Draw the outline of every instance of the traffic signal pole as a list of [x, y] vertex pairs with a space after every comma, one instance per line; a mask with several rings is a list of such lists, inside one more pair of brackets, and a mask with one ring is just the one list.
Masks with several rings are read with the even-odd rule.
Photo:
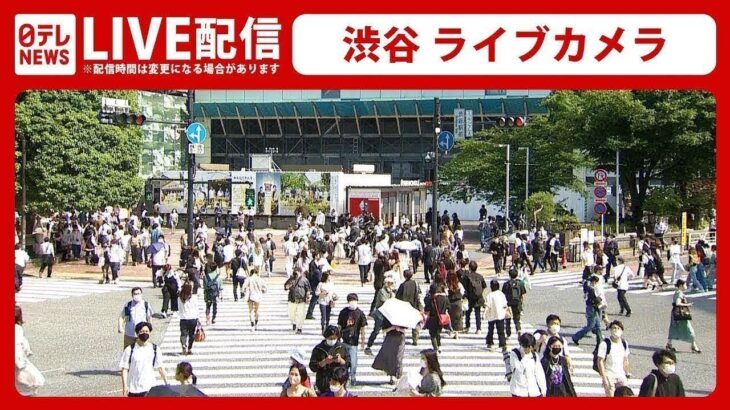
[[[190, 143], [188, 140], [186, 147], [188, 158], [187, 199], [187, 242], [189, 247], [193, 247], [194, 241], [193, 235], [194, 229], [193, 221], [194, 215], [194, 193], [193, 191], [194, 187], [195, 169], [196, 165], [195, 160], [195, 155], [190, 153]], [[193, 112], [194, 94], [194, 90], [188, 90], [187, 103], [189, 115], [189, 119], [188, 124], [192, 123], [194, 118]]]
[[438, 222], [439, 218], [438, 201], [438, 178], [439, 156], [438, 138], [440, 131], [441, 118], [440, 117], [440, 102], [439, 98], [434, 98], [434, 116], [433, 120], [434, 130], [434, 168], [432, 186], [433, 191], [432, 194], [432, 243], [434, 247], [437, 246], [439, 238]]

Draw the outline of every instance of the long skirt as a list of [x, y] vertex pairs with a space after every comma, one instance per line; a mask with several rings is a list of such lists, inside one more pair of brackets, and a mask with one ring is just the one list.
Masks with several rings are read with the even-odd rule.
[[670, 319], [670, 323], [668, 339], [672, 340], [676, 340], [683, 341], [690, 343], [695, 343], [695, 333], [691, 324], [691, 321], [687, 320], [675, 320], [672, 316]]
[[402, 373], [402, 365], [405, 349], [405, 336], [403, 332], [392, 330], [386, 334], [383, 344], [373, 362], [372, 368], [386, 372], [387, 375], [399, 378]]

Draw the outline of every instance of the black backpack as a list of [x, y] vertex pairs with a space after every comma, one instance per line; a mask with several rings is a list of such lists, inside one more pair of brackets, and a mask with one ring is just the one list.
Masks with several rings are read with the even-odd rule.
[[[593, 370], [597, 372], [599, 372], [598, 361], [598, 349], [600, 345], [600, 343], [596, 347], [593, 352]], [[605, 338], [604, 341], [605, 342], [607, 346], [606, 353], [606, 358], [609, 356], [611, 349], [612, 342], [611, 342], [610, 338]], [[622, 338], [621, 337], [621, 341], [623, 345], [624, 349], [627, 349], [627, 342]]]
[[506, 295], [508, 302], [508, 306], [517, 306], [520, 304], [522, 295], [522, 288], [521, 283], [519, 279], [511, 279], [508, 283], [508, 291]]
[[174, 276], [169, 276], [169, 278], [166, 274], [164, 277], [164, 283], [167, 288], [175, 293], [177, 292], [178, 288], [178, 283]]
[[[130, 353], [128, 365], [131, 368], [132, 355], [136, 344], [138, 343], [134, 342], [130, 347]], [[154, 353], [152, 362], [153, 364], [153, 369], [154, 367], [154, 363], [156, 362], [157, 354], [157, 345], [153, 343], [153, 345], [152, 343]]]
[[220, 266], [224, 263], [225, 257], [223, 251], [223, 247], [218, 244], [217, 244], [215, 249], [214, 252], [214, 262], [219, 266]]

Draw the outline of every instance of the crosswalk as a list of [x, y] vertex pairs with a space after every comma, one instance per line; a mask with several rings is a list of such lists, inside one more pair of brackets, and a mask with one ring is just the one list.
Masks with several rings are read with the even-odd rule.
[[[582, 272], [547, 272], [545, 273], [537, 273], [529, 278], [530, 285], [534, 287], [550, 287], [562, 290], [581, 288]], [[635, 277], [628, 281], [630, 287], [626, 294], [649, 294], [653, 296], [673, 296], [675, 292], [675, 287], [671, 285], [661, 290], [643, 289], [643, 279]], [[716, 290], [711, 291], [685, 294], [687, 298], [699, 298], [706, 297], [710, 300], [716, 300]], [[605, 290], [606, 293], [614, 293], [617, 291], [613, 287], [607, 286]]]
[[[205, 327], [206, 341], [193, 345], [193, 355], [181, 356], [179, 319], [171, 320], [162, 341], [161, 347], [167, 374], [173, 375], [178, 362], [185, 361], [190, 362], [198, 379], [198, 387], [210, 396], [279, 396], [290, 365], [289, 353], [295, 348], [302, 348], [308, 352], [321, 341], [319, 314], [315, 309], [315, 320], [306, 320], [302, 335], [294, 334], [287, 316], [286, 293], [283, 289], [269, 289], [261, 304], [258, 330], [255, 334], [250, 331], [247, 305], [243, 301], [235, 302], [230, 298], [230, 285], [225, 285], [225, 300], [219, 303], [216, 324]], [[504, 366], [502, 352], [487, 351], [485, 343], [486, 324], [484, 324], [483, 335], [463, 334], [457, 339], [448, 339], [445, 334], [439, 359], [447, 384], [443, 394], [449, 396], [509, 396], [509, 385], [504, 378]], [[394, 394], [385, 374], [371, 368], [374, 356], [366, 356], [361, 349], [358, 356], [357, 385], [350, 390], [358, 396], [385, 396]], [[600, 377], [592, 369], [592, 353], [570, 345], [575, 371], [573, 380], [578, 396], [603, 396], [603, 390]], [[426, 330], [421, 332], [418, 346], [413, 346], [408, 331], [403, 366], [404, 373], [420, 365], [420, 350], [431, 347]], [[341, 296], [351, 292], [359, 294], [361, 309], [368, 310], [374, 290], [355, 286], [343, 286], [336, 290]], [[333, 310], [331, 323], [335, 323], [338, 313], [346, 305], [340, 304]], [[510, 349], [518, 346], [515, 331], [507, 342]], [[204, 323], [204, 302], [200, 291], [200, 320]], [[630, 386], [637, 392], [641, 380], [630, 380]], [[381, 334], [373, 349], [375, 355], [383, 338]], [[534, 327], [523, 323], [523, 331], [533, 331]], [[372, 330], [373, 320], [368, 318], [368, 323]]]
[[93, 294], [102, 294], [114, 291], [129, 289], [138, 286], [143, 288], [152, 286], [150, 282], [121, 282], [118, 284], [99, 284], [98, 281], [49, 278], [38, 278], [25, 276], [23, 280], [21, 291], [15, 294], [15, 301], [20, 304], [25, 303], [38, 303], [48, 301], [57, 300], [80, 296], [85, 296]]

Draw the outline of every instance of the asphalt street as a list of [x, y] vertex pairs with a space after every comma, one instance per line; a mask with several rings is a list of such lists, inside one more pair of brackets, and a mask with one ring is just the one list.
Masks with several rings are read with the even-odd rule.
[[[42, 396], [117, 396], [122, 393], [118, 365], [122, 349], [122, 335], [117, 333], [116, 324], [122, 307], [130, 298], [129, 288], [115, 288], [107, 292], [86, 293], [76, 290], [67, 297], [22, 303], [26, 322], [25, 331], [35, 355], [30, 358], [48, 379], [41, 392]], [[633, 311], [631, 318], [619, 317], [615, 293], [608, 293], [610, 319], [620, 319], [625, 325], [624, 335], [631, 349], [631, 368], [634, 378], [643, 378], [652, 368], [651, 353], [665, 345], [671, 308], [671, 296], [640, 292], [627, 295]], [[716, 382], [715, 350], [716, 308], [715, 296], [691, 297], [693, 303], [693, 324], [702, 354], [691, 354], [688, 343], [674, 342], [678, 352], [677, 372], [683, 380], [688, 395], [707, 395], [714, 389]], [[522, 322], [543, 329], [546, 315], [555, 313], [561, 316], [563, 335], [570, 335], [584, 325], [584, 305], [581, 290], [576, 286], [552, 285], [551, 279], [539, 274], [546, 286], [533, 286], [528, 295]], [[152, 341], [162, 346], [174, 346], [174, 326], [165, 334], [171, 319], [153, 319]], [[459, 369], [460, 360], [469, 361], [469, 353], [465, 351], [465, 359], [455, 356], [456, 352], [447, 353], [455, 362], [445, 377], [450, 377], [457, 382], [478, 375], [472, 362]], [[350, 287], [356, 285], [357, 266], [342, 262], [336, 270], [337, 282]], [[461, 337], [459, 341], [445, 340], [443, 351], [449, 352], [449, 343], [460, 346], [473, 343], [473, 349], [484, 349], [484, 333], [480, 336]], [[265, 279], [271, 288], [280, 288], [283, 284], [283, 254], [275, 264], [275, 276]], [[159, 289], [145, 289], [145, 297], [157, 312], [163, 302]], [[483, 377], [498, 379], [496, 370], [489, 368], [495, 360], [486, 358]], [[585, 337], [579, 347], [584, 354], [592, 351], [592, 337]], [[476, 252], [474, 243], [469, 248], [472, 258], [481, 261], [488, 259], [488, 255]], [[130, 281], [146, 280], [148, 274], [140, 267]], [[286, 367], [284, 362], [279, 373], [270, 373], [272, 380], [285, 379]], [[277, 320], [287, 320], [284, 311], [272, 308], [271, 313], [276, 312]], [[312, 340], [316, 340], [317, 322], [307, 321], [312, 330]], [[503, 391], [484, 389], [484, 395], [506, 395]], [[490, 268], [479, 270], [489, 280], [493, 274]], [[361, 299], [361, 305], [369, 305], [371, 291], [366, 298]], [[259, 343], [267, 340], [265, 333], [258, 332]], [[419, 349], [431, 345], [422, 337]], [[588, 382], [595, 384], [594, 372]], [[226, 291], [230, 293], [230, 284], [225, 284]], [[555, 275], [567, 276], [565, 270]], [[272, 341], [282, 337], [272, 334]], [[59, 280], [78, 282], [72, 278]], [[212, 367], [209, 371], [212, 375], [217, 371]], [[420, 268], [418, 278], [423, 279]], [[253, 363], [240, 363], [244, 367]], [[637, 386], [638, 379], [630, 384]], [[53, 282], [47, 282], [50, 289]]]

